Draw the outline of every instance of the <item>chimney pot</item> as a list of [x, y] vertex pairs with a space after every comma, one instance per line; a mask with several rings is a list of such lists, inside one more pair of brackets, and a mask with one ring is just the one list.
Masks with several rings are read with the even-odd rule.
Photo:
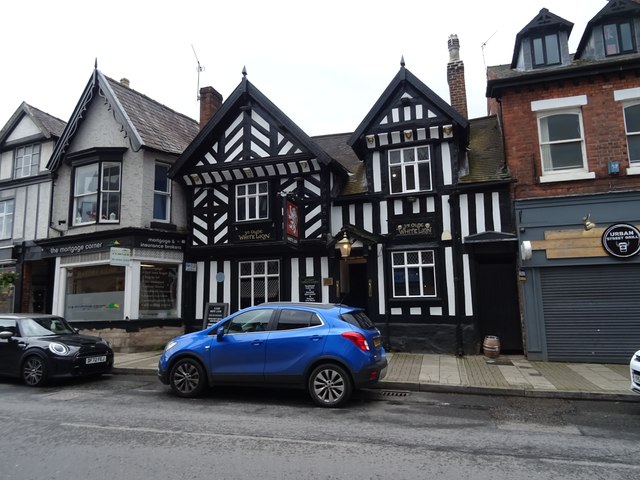
[[460, 45], [457, 35], [454, 34], [449, 36], [448, 43], [448, 47], [450, 58], [447, 67], [447, 77], [450, 93], [450, 102], [452, 107], [465, 118], [468, 118], [466, 91], [464, 69], [464, 63], [460, 60], [459, 51]]
[[121, 84], [127, 87], [130, 87], [130, 82], [128, 78], [124, 77], [120, 79], [120, 82]]

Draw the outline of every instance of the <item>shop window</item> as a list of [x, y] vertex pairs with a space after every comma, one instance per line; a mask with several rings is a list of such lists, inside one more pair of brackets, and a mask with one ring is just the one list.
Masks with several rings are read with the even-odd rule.
[[140, 272], [139, 318], [177, 318], [179, 314], [177, 306], [177, 296], [178, 270], [177, 266], [158, 265], [150, 264], [142, 264]]
[[65, 318], [69, 320], [83, 320], [87, 321], [102, 320], [122, 320], [124, 308], [125, 268], [116, 266], [104, 265], [93, 265], [84, 267], [67, 268], [65, 307]]
[[6, 200], [0, 201], [0, 239], [11, 239], [13, 231], [14, 203], [13, 199]]
[[239, 262], [239, 281], [240, 309], [270, 301], [279, 301], [280, 277], [279, 264], [279, 260], [266, 260], [264, 261], [255, 261]]
[[559, 112], [538, 116], [543, 175], [562, 173], [569, 171], [586, 171], [586, 159], [582, 121], [581, 110], [572, 110]]
[[389, 151], [389, 176], [390, 190], [391, 194], [408, 193], [431, 190], [431, 171], [430, 150], [430, 146], [422, 146]]
[[236, 186], [236, 217], [237, 221], [246, 221], [268, 219], [268, 182], [260, 182], [258, 183], [241, 184]]
[[393, 294], [394, 298], [421, 297], [436, 297], [436, 291], [435, 266], [434, 259], [434, 251], [430, 250], [419, 250], [413, 251], [392, 252]]
[[41, 148], [40, 144], [32, 144], [19, 147], [15, 150], [14, 178], [21, 178], [36, 175], [39, 173], [40, 163], [40, 154]]
[[634, 166], [640, 166], [640, 104], [636, 104], [634, 105], [626, 106], [624, 109], [625, 126], [627, 138], [629, 162]]
[[605, 55], [609, 56], [627, 53], [635, 52], [634, 37], [632, 21], [630, 20], [603, 25], [604, 44], [605, 50]]
[[73, 210], [74, 214], [73, 225], [78, 225], [94, 223], [115, 223], [119, 222], [120, 204], [120, 190], [121, 164], [113, 162], [102, 162], [77, 167], [75, 171], [74, 194], [74, 205]]
[[552, 65], [561, 64], [558, 36], [556, 33], [533, 38], [532, 40], [533, 54], [533, 66], [536, 68]]
[[171, 182], [167, 175], [170, 166], [162, 163], [156, 163], [155, 168], [154, 189], [153, 212], [153, 221], [169, 222], [170, 218], [171, 192]]

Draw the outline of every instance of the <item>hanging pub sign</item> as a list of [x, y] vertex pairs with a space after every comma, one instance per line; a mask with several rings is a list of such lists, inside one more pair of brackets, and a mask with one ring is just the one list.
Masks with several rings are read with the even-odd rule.
[[285, 231], [287, 243], [297, 245], [299, 241], [299, 207], [291, 200], [287, 199], [285, 202], [285, 213], [284, 217], [285, 225]]
[[615, 224], [610, 226], [603, 232], [602, 239], [602, 245], [606, 252], [613, 256], [620, 258], [627, 258], [636, 255], [640, 250], [640, 230], [633, 225], [629, 224]]

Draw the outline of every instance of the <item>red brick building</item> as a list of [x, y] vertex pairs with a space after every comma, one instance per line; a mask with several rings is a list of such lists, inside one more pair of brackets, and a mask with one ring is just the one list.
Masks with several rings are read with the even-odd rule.
[[500, 116], [504, 136], [506, 165], [515, 181], [512, 188], [521, 255], [519, 276], [526, 350], [530, 359], [618, 362], [625, 363], [640, 344], [640, 297], [637, 292], [640, 281], [640, 102], [640, 4], [630, 0], [610, 0], [588, 23], [574, 55], [569, 53], [568, 40], [574, 24], [544, 9], [516, 36], [511, 64], [489, 67], [487, 92], [490, 112]]

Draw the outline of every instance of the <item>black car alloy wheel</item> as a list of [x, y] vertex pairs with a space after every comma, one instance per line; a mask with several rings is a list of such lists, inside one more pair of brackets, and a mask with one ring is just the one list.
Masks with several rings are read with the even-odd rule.
[[321, 365], [314, 370], [309, 378], [308, 389], [310, 395], [312, 399], [317, 405], [325, 407], [337, 407], [341, 406], [348, 401], [351, 395], [352, 389], [351, 379], [344, 369], [334, 364]]
[[25, 359], [22, 368], [22, 377], [25, 383], [29, 386], [37, 387], [38, 386], [42, 386], [46, 380], [46, 367], [45, 362], [39, 355], [31, 355]]
[[205, 376], [204, 371], [200, 364], [195, 360], [191, 359], [182, 359], [175, 364], [171, 370], [170, 375], [170, 384], [173, 391], [178, 395], [182, 397], [195, 397], [201, 393], [205, 386]]

